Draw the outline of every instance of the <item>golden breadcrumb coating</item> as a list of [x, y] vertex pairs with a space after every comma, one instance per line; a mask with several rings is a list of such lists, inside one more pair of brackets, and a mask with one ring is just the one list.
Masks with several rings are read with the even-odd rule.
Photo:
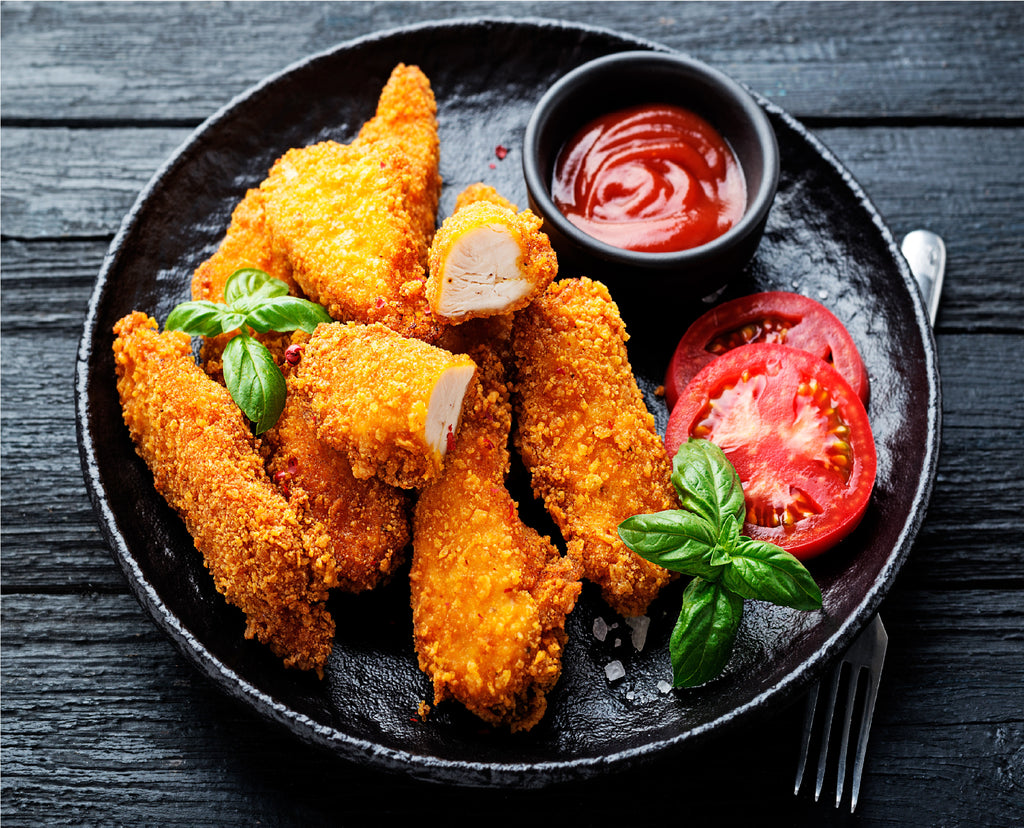
[[383, 143], [357, 147], [326, 141], [305, 148], [288, 150], [275, 164], [261, 187], [265, 195], [266, 211], [275, 249], [291, 263], [294, 279], [310, 299], [322, 305], [333, 318], [343, 321], [379, 322], [404, 335], [433, 340], [443, 324], [431, 315], [426, 299], [422, 232], [415, 226], [406, 205], [413, 179], [408, 159], [402, 151]]
[[195, 270], [191, 284], [192, 300], [223, 301], [224, 288], [230, 276], [237, 270], [244, 267], [257, 268], [288, 284], [293, 294], [302, 295], [293, 277], [290, 264], [286, 258], [273, 248], [270, 231], [267, 225], [263, 193], [258, 189], [250, 189], [235, 208], [225, 235], [216, 252]]
[[599, 585], [607, 604], [624, 616], [642, 615], [671, 573], [639, 557], [625, 546], [617, 534], [618, 523], [633, 515], [677, 508], [678, 502], [670, 481], [671, 463], [633, 375], [627, 355], [625, 326], [604, 284], [585, 278], [557, 281], [529, 307], [517, 314], [513, 334], [513, 349], [518, 367], [515, 399], [517, 419], [516, 445], [531, 473], [534, 494], [541, 497], [567, 542], [569, 554], [582, 561], [584, 576]]
[[456, 431], [466, 391], [476, 369], [470, 357], [454, 354], [419, 340], [403, 337], [381, 324], [335, 323], [319, 326], [306, 343], [296, 375], [295, 388], [307, 397], [316, 418], [318, 439], [349, 457], [356, 478], [379, 477], [389, 484], [403, 488], [420, 487], [439, 475], [448, 446]]
[[470, 353], [478, 346], [485, 345], [500, 357], [507, 370], [511, 365], [511, 338], [514, 314], [508, 314], [476, 318], [457, 325], [451, 325], [445, 328], [435, 344], [454, 353]]
[[541, 231], [542, 220], [529, 210], [519, 212], [499, 202], [507, 201], [490, 188], [478, 186], [473, 188], [474, 197], [470, 198], [464, 193], [452, 215], [445, 219], [430, 248], [428, 259], [427, 299], [434, 314], [456, 324], [475, 318], [506, 314], [521, 309], [547, 288], [557, 275], [558, 262], [547, 235]]
[[435, 231], [442, 180], [439, 172], [440, 154], [436, 101], [428, 78], [418, 67], [398, 64], [393, 70], [380, 95], [375, 116], [364, 124], [353, 144], [363, 146], [379, 143], [387, 143], [402, 150], [410, 161], [411, 182], [405, 205], [422, 236], [424, 257]]
[[151, 469], [157, 490], [182, 517], [220, 593], [246, 614], [246, 635], [264, 642], [290, 667], [321, 672], [333, 646], [334, 622], [325, 605], [327, 587], [303, 546], [298, 519], [268, 478], [249, 428], [225, 388], [208, 377], [194, 362], [189, 336], [179, 332], [158, 333], [156, 321], [137, 311], [121, 319], [114, 327], [117, 381], [124, 417], [137, 451]]
[[295, 389], [295, 377], [289, 374], [286, 404], [278, 422], [263, 435], [269, 474], [295, 511], [301, 524], [306, 548], [329, 557], [334, 576], [328, 585], [354, 593], [372, 589], [388, 581], [405, 560], [405, 549], [410, 539], [408, 494], [375, 478], [357, 479], [346, 456], [321, 443], [317, 438], [315, 420], [307, 399]]
[[520, 212], [518, 206], [503, 196], [491, 185], [480, 182], [468, 186], [457, 195], [454, 207], [453, 214], [469, 204], [484, 201], [488, 201], [516, 213]]
[[415, 509], [413, 560], [410, 575], [415, 641], [420, 667], [432, 679], [436, 703], [452, 698], [488, 723], [518, 731], [532, 728], [545, 713], [546, 695], [558, 680], [566, 637], [564, 623], [580, 592], [578, 567], [571, 559], [562, 557], [550, 540], [520, 522], [517, 506], [504, 485], [510, 462], [508, 447], [511, 418], [509, 392], [499, 360], [484, 349], [472, 353], [480, 367], [481, 380], [475, 381], [460, 430], [440, 478], [421, 492]]

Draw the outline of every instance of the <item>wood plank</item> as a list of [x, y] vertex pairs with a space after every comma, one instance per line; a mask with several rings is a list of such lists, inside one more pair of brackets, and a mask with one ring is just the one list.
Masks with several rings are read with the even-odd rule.
[[[947, 270], [937, 326], [940, 331], [950, 327], [973, 330], [1024, 331], [1022, 314], [1007, 309], [1024, 307], [1024, 281], [1018, 277], [1024, 261], [1024, 235], [1020, 231], [1018, 211], [1019, 178], [1007, 171], [1024, 169], [1024, 131], [1017, 129], [871, 129], [835, 128], [814, 131], [856, 178], [898, 239], [912, 230], [922, 227], [938, 232], [946, 242], [948, 259]], [[970, 158], [964, 164], [953, 161], [969, 146]]]
[[192, 131], [184, 128], [140, 129], [28, 129], [7, 128], [0, 130], [0, 140], [4, 148], [4, 189], [0, 206], [4, 237], [25, 239], [46, 238], [112, 236], [149, 179]]
[[[1, 812], [6, 824], [96, 823], [189, 825], [316, 824], [339, 817], [360, 821], [378, 816], [383, 799], [426, 820], [451, 812], [499, 814], [498, 824], [513, 824], [540, 813], [568, 815], [582, 805], [607, 815], [610, 824], [669, 820], [685, 804], [691, 816], [699, 816], [702, 803], [711, 802], [726, 825], [784, 808], [788, 825], [821, 825], [821, 812], [806, 791], [794, 802], [791, 794], [801, 710], [799, 704], [709, 744], [696, 755], [685, 754], [597, 781], [539, 791], [493, 791], [439, 787], [355, 767], [302, 744], [228, 700], [187, 665], [126, 595], [6, 596], [3, 602], [4, 647], [2, 653], [5, 746]], [[952, 815], [970, 813], [984, 789], [986, 825], [1013, 824], [1024, 743], [1019, 691], [1024, 675], [1018, 642], [1024, 633], [1024, 612], [1011, 595], [968, 591], [961, 593], [904, 592], [883, 607], [890, 634], [890, 651], [878, 703], [858, 817], [863, 824], [941, 824]], [[741, 797], [735, 795], [738, 756], [744, 769]], [[672, 796], [639, 795], [672, 786]], [[931, 792], [926, 802], [919, 797], [922, 784]], [[970, 711], [962, 702], [971, 693]]]
[[356, 2], [341, 4], [297, 3], [165, 4], [157, 16], [143, 3], [96, 4], [8, 3], [2, 9], [4, 69], [2, 80], [3, 118], [43, 122], [171, 120], [197, 123], [248, 87], [304, 57], [362, 35], [427, 21], [484, 16], [543, 17], [602, 27], [661, 43], [711, 62], [802, 117], [941, 120], [1019, 118], [1024, 114], [1024, 67], [1018, 57], [1024, 24], [1015, 4], [831, 3], [826, 15], [812, 3], [661, 3], [622, 8], [613, 3], [523, 2], [511, 6], [492, 2], [384, 3]]
[[[1017, 180], [1006, 171], [1024, 164], [1024, 128], [886, 128], [856, 129], [846, 127], [814, 130], [864, 188], [897, 238], [917, 227], [929, 227], [946, 239], [950, 264], [938, 321], [939, 329], [1024, 332], [1024, 312], [1008, 312], [1008, 308], [1024, 308], [1024, 281], [1019, 278], [1024, 259], [1024, 234], [1020, 233], [1016, 216]], [[113, 235], [150, 176], [190, 133], [182, 129], [7, 129], [0, 133], [5, 152], [4, 185], [0, 213], [5, 238], [30, 240]], [[969, 164], [950, 163], [968, 146], [973, 147]]]
[[4, 404], [0, 411], [3, 463], [0, 472], [3, 487], [0, 571], [4, 592], [34, 589], [53, 591], [90, 589], [125, 591], [125, 581], [102, 538], [83, 482], [76, 438], [73, 394], [75, 361], [89, 297], [108, 244], [105, 240], [39, 244], [4, 241], [0, 250], [3, 263], [0, 291], [4, 360], [0, 361], [0, 383]]

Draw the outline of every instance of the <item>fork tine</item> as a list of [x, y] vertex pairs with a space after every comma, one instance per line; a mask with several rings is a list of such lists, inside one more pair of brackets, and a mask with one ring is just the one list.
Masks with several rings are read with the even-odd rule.
[[[869, 734], [887, 648], [887, 635], [880, 618], [876, 614], [871, 622], [856, 638], [832, 670], [827, 707], [823, 718], [818, 724], [822, 731], [815, 794], [815, 801], [819, 801], [827, 769], [830, 737], [844, 664], [849, 666], [848, 680], [837, 774], [835, 806], [839, 807], [845, 787], [850, 735], [862, 672], [866, 674], [867, 683], [860, 715], [851, 785], [851, 814], [855, 811], [858, 801]], [[805, 771], [817, 706], [821, 693], [820, 681], [814, 684], [809, 692], [803, 730], [801, 749], [794, 789], [794, 796], [799, 793]]]
[[840, 804], [844, 787], [851, 722], [853, 718], [857, 687], [861, 671], [861, 667], [852, 663], [848, 679], [847, 692], [837, 775], [835, 807], [838, 808]]
[[816, 681], [808, 693], [808, 697], [803, 727], [802, 740], [800, 755], [794, 788], [794, 796], [799, 793], [806, 765], [816, 708], [820, 690], [820, 682]]
[[873, 651], [874, 657], [868, 668], [868, 685], [861, 720], [856, 754], [854, 762], [851, 798], [851, 815], [857, 805], [866, 752], [887, 645], [887, 635], [879, 616], [876, 616], [872, 628], [875, 638]]
[[815, 793], [815, 801], [819, 800], [823, 785], [826, 768], [829, 740], [840, 678], [842, 662], [835, 667], [833, 672], [827, 709], [822, 725], [823, 729], [823, 736], [819, 756], [819, 762]]
[[861, 719], [856, 753], [853, 770], [850, 813], [854, 812], [857, 804], [868, 740], [870, 732], [878, 685], [877, 677], [873, 671], [869, 678], [865, 704]]

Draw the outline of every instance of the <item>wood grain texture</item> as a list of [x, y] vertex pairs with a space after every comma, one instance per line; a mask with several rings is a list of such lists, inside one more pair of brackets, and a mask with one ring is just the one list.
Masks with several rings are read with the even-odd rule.
[[276, 5], [260, 3], [167, 3], [157, 17], [142, 4], [70, 4], [8, 3], [3, 8], [5, 70], [1, 88], [5, 118], [32, 121], [199, 121], [252, 84], [306, 56], [367, 34], [421, 22], [481, 16], [562, 19], [606, 28], [656, 42], [710, 61], [799, 116], [827, 118], [991, 120], [1024, 116], [1024, 66], [1019, 59], [1020, 13], [1013, 3], [984, 4], [959, 8], [943, 3], [830, 3], [823, 20], [798, 3], [643, 3], [626, 12], [610, 3], [502, 2], [357, 3], [291, 3], [285, 16]]
[[[1024, 472], [1008, 450], [1024, 431], [1019, 389], [1024, 383], [1024, 233], [1021, 229], [1024, 113], [1024, 7], [1019, 3], [483, 3], [10, 3], [0, 5], [0, 167], [0, 399], [0, 715], [0, 814], [6, 825], [289, 825], [378, 823], [384, 815], [428, 824], [461, 813], [498, 825], [561, 821], [591, 825], [661, 824], [681, 818], [731, 825], [762, 823], [766, 812], [793, 826], [1006, 826], [1018, 824], [1024, 795], [1024, 554], [1019, 525]], [[74, 428], [73, 371], [87, 303], [108, 245], [139, 191], [195, 126], [261, 78], [321, 49], [383, 29], [455, 17], [512, 15], [568, 19], [654, 40], [711, 61], [803, 120], [853, 173], [897, 236], [923, 225], [945, 236], [950, 261], [936, 335], [943, 390], [943, 445], [930, 509], [914, 548], [881, 610], [891, 639], [857, 818], [792, 792], [801, 704], [711, 743], [698, 757], [673, 758], [613, 777], [536, 792], [445, 789], [354, 767], [304, 745], [230, 701], [191, 668], [138, 606], [102, 540], [81, 476]]]
[[[128, 596], [84, 594], [61, 596], [17, 596], [4, 601], [5, 640], [2, 661], [6, 713], [2, 815], [6, 824], [49, 824], [292, 825], [324, 823], [364, 824], [407, 796], [416, 799], [417, 820], [426, 825], [452, 811], [481, 814], [498, 825], [519, 824], [542, 808], [549, 817], [598, 812], [605, 818], [583, 824], [657, 824], [677, 816], [681, 802], [698, 801], [725, 776], [743, 770], [743, 796], [715, 799], [725, 825], [756, 819], [767, 811], [786, 813], [788, 826], [821, 825], [821, 813], [807, 792], [794, 801], [791, 793], [801, 709], [799, 704], [672, 765], [672, 796], [654, 796], [650, 768], [641, 768], [598, 783], [573, 784], [542, 792], [503, 792], [422, 787], [405, 778], [360, 770], [295, 742], [220, 696], [182, 662]], [[1019, 744], [1024, 728], [1017, 703], [1024, 674], [1016, 651], [1024, 632], [1024, 609], [996, 592], [913, 592], [882, 608], [890, 630], [890, 655], [880, 695], [858, 824], [918, 825], [921, 804], [905, 777], [931, 789], [930, 814], [960, 814], [972, 807], [976, 784], [985, 784], [986, 811], [957, 825], [1010, 825], [1016, 810], [1015, 788], [1024, 769], [1024, 753], [1006, 755], [1005, 745]], [[973, 685], [987, 688], [974, 703], [970, 722], [963, 719], [963, 696]], [[922, 647], [918, 627], [934, 644]]]

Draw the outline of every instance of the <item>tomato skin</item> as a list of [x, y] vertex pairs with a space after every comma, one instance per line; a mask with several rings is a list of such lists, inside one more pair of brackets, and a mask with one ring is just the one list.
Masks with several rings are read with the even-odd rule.
[[[801, 294], [777, 291], [754, 294], [727, 301], [707, 311], [690, 326], [679, 341], [666, 373], [665, 382], [666, 400], [671, 410], [682, 391], [694, 376], [722, 352], [710, 350], [716, 342], [734, 332], [744, 345], [756, 341], [774, 341], [775, 333], [766, 334], [762, 326], [765, 320], [771, 320], [776, 331], [785, 326], [785, 331], [778, 343], [809, 352], [831, 363], [849, 383], [866, 406], [869, 393], [869, 380], [863, 361], [851, 336], [837, 317], [822, 304]], [[758, 339], [752, 340], [741, 332], [747, 326], [754, 326]]]
[[[671, 457], [689, 437], [702, 437], [718, 444], [735, 467], [743, 485], [748, 512], [742, 533], [754, 539], [773, 542], [802, 559], [815, 557], [836, 544], [857, 527], [868, 505], [877, 470], [877, 454], [866, 410], [848, 382], [829, 364], [807, 352], [781, 345], [760, 343], [737, 347], [706, 365], [683, 390], [670, 416], [664, 440]], [[780, 505], [794, 521], [772, 525], [770, 517]], [[817, 384], [817, 392], [800, 384], [813, 379]]]

